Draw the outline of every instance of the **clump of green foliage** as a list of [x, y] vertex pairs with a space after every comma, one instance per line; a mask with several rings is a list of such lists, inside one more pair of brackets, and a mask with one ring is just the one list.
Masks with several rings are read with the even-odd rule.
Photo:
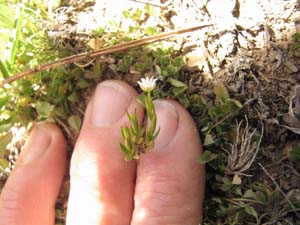
[[[61, 126], [69, 137], [74, 140], [79, 131], [84, 110], [84, 105], [80, 105], [84, 91], [88, 88], [95, 86], [94, 81], [99, 78], [99, 74], [87, 77], [83, 68], [71, 66], [72, 67], [58, 67], [48, 71], [40, 72], [34, 75], [7, 85], [0, 89], [0, 106], [1, 110], [0, 119], [0, 140], [2, 143], [0, 150], [1, 163], [0, 168], [0, 174], [10, 164], [8, 158], [10, 151], [7, 146], [13, 138], [11, 128], [15, 126], [20, 127], [27, 127], [31, 122], [47, 120], [56, 122]], [[26, 1], [18, 3], [0, 3], [0, 16], [1, 20], [0, 27], [4, 32], [5, 35], [1, 36], [1, 42], [0, 74], [2, 80], [17, 73], [44, 63], [52, 61], [70, 54], [63, 49], [58, 49], [49, 38], [44, 27], [45, 21], [49, 19], [47, 16], [46, 6], [34, 1]]]
[[300, 57], [300, 33], [296, 32], [298, 33], [295, 33], [292, 37], [291, 51], [294, 56]]
[[152, 92], [156, 87], [156, 79], [152, 77], [151, 78], [147, 77], [146, 79], [142, 77], [141, 81], [138, 81], [140, 88], [145, 92], [138, 96], [138, 100], [140, 104], [144, 107], [146, 115], [145, 119], [142, 124], [139, 123], [136, 112], [133, 114], [128, 113], [127, 115], [130, 122], [131, 122], [130, 126], [124, 125], [126, 126], [121, 127], [121, 132], [124, 142], [120, 144], [121, 149], [125, 154], [125, 160], [130, 161], [128, 160], [136, 159], [136, 160], [140, 159], [140, 155], [146, 153], [150, 151], [154, 148], [154, 141], [159, 133], [159, 129], [156, 128], [157, 118], [153, 101]]

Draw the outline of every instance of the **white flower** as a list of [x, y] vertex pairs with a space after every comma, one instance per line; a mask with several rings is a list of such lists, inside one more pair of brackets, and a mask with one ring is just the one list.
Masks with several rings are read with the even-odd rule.
[[141, 89], [145, 92], [149, 92], [153, 90], [154, 88], [155, 90], [156, 85], [156, 81], [158, 80], [152, 77], [151, 78], [147, 77], [145, 78], [141, 78], [141, 81], [137, 81]]

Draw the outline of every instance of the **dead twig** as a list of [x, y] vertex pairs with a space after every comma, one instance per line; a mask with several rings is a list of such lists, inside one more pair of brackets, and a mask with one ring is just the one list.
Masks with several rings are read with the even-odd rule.
[[178, 35], [186, 33], [195, 31], [207, 27], [215, 25], [211, 22], [205, 22], [196, 26], [180, 29], [175, 30], [147, 37], [137, 40], [135, 40], [120, 44], [108, 47], [105, 47], [94, 51], [81, 53], [79, 54], [69, 56], [58, 60], [43, 64], [38, 66], [19, 73], [4, 80], [0, 81], [0, 88], [4, 86], [4, 85], [31, 75], [36, 73], [57, 67], [63, 65], [80, 61], [84, 59], [88, 59], [96, 57], [102, 55], [109, 54], [130, 49], [136, 47], [172, 37]]

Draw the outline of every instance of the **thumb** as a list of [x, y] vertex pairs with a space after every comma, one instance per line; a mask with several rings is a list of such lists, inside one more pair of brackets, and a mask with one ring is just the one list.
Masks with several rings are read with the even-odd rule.
[[65, 172], [66, 158], [66, 142], [60, 130], [55, 125], [48, 123], [41, 123], [36, 126], [31, 133], [29, 140], [17, 161], [15, 167], [5, 185], [0, 196], [0, 225], [14, 224], [15, 225], [53, 225], [55, 220], [55, 212], [54, 207]]

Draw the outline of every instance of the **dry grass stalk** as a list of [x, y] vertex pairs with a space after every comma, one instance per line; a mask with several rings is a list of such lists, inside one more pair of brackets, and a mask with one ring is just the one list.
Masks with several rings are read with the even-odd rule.
[[7, 84], [12, 82], [29, 76], [36, 73], [57, 67], [63, 65], [71, 63], [75, 63], [87, 59], [92, 59], [101, 55], [109, 54], [130, 49], [136, 47], [172, 37], [182, 34], [195, 31], [207, 27], [215, 25], [211, 22], [203, 22], [195, 26], [190, 27], [171, 31], [151, 36], [140, 39], [127, 42], [108, 47], [105, 47], [94, 51], [88, 52], [84, 52], [79, 54], [73, 55], [51, 62], [43, 64], [38, 66], [19, 73], [4, 80], [0, 80], [0, 88]]
[[254, 141], [253, 139], [256, 132], [256, 128], [252, 130], [249, 126], [248, 120], [246, 116], [246, 124], [245, 128], [241, 129], [241, 127], [243, 123], [243, 121], [242, 121], [238, 124], [237, 129], [236, 139], [235, 143], [231, 145], [231, 150], [228, 154], [228, 166], [227, 171], [229, 174], [246, 175], [244, 172], [248, 170], [250, 168], [254, 161], [259, 150], [259, 147], [262, 139], [263, 133], [263, 126], [262, 128], [261, 135], [258, 141], [259, 142]]

